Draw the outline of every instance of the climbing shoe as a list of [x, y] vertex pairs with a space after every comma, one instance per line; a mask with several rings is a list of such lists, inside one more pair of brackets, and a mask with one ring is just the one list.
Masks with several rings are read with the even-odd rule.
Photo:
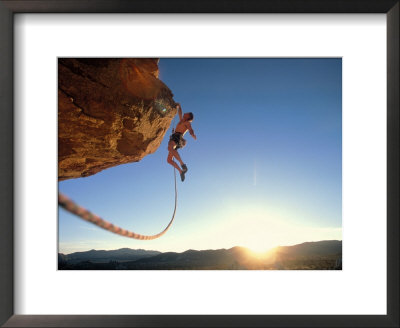
[[187, 164], [182, 164], [182, 169], [183, 173], [186, 173], [188, 170], [187, 166], [185, 165]]
[[185, 173], [183, 172], [180, 174], [181, 178], [182, 183], [185, 179]]

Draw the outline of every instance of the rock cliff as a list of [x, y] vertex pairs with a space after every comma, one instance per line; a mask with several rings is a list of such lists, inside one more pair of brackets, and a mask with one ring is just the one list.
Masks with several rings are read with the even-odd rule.
[[163, 82], [159, 80], [158, 59], [142, 58], [143, 59], [61, 58], [58, 61], [58, 172], [59, 180], [89, 176], [107, 168], [126, 163], [139, 161], [145, 156], [155, 152], [160, 145], [176, 112], [176, 104], [173, 99], [173, 94]]

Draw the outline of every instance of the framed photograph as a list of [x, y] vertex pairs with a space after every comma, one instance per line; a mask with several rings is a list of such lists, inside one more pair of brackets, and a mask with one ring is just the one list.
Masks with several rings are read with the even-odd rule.
[[0, 1], [1, 40], [1, 155], [0, 322], [4, 327], [81, 326], [235, 326], [296, 327], [305, 326], [398, 327], [399, 189], [399, 1], [287, 1], [208, 3], [113, 1]]

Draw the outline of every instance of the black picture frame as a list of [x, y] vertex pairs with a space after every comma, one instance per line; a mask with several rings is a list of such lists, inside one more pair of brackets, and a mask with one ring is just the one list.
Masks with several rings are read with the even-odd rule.
[[[0, 0], [0, 150], [0, 324], [6, 327], [161, 327], [165, 326], [184, 327], [356, 327], [399, 327], [399, 161], [399, 24], [400, 0], [204, 0], [200, 1], [174, 0], [93, 0], [89, 1], [69, 0], [40, 0], [36, 1]], [[198, 315], [193, 316], [183, 315], [116, 315], [14, 315], [13, 225], [14, 221], [14, 162], [13, 157], [14, 153], [13, 72], [13, 20], [16, 13], [385, 13], [387, 17], [387, 315], [254, 315], [250, 316]]]

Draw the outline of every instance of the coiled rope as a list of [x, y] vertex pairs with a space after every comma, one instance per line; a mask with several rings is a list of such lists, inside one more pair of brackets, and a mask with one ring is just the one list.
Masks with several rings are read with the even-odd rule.
[[155, 235], [143, 235], [127, 230], [118, 227], [96, 215], [92, 213], [86, 209], [80, 206], [66, 196], [59, 192], [58, 199], [58, 203], [61, 207], [75, 215], [102, 228], [106, 230], [125, 237], [137, 239], [142, 240], [151, 240], [156, 239], [160, 237], [165, 234], [172, 224], [175, 216], [177, 205], [177, 190], [176, 175], [176, 171], [174, 168], [175, 192], [175, 202], [173, 214], [171, 219], [169, 223], [165, 229], [161, 232]]

